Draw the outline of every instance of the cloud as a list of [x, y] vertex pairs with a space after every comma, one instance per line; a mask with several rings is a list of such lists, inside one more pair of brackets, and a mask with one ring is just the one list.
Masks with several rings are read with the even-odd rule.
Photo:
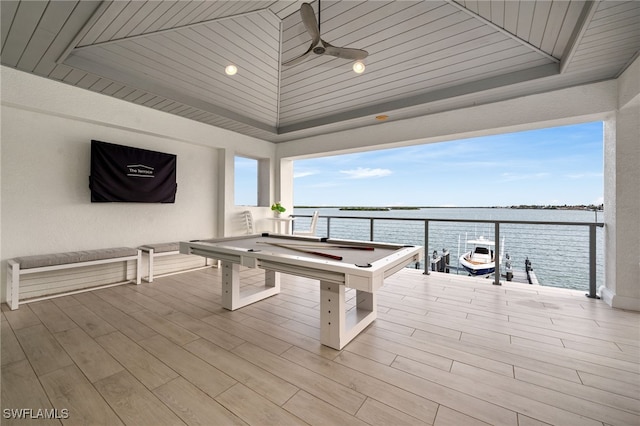
[[317, 172], [307, 171], [305, 172], [298, 172], [294, 173], [294, 179], [296, 178], [300, 178], [310, 176], [317, 174]]
[[596, 173], [591, 172], [588, 172], [584, 173], [578, 173], [570, 174], [566, 175], [567, 178], [572, 179], [596, 178], [603, 178], [603, 173], [598, 172]]
[[357, 169], [347, 170], [341, 170], [340, 173], [345, 174], [351, 179], [376, 178], [387, 176], [393, 173], [388, 169], [374, 168], [376, 169], [358, 167]]
[[521, 174], [505, 172], [501, 174], [502, 180], [506, 182], [512, 181], [525, 180], [536, 180], [546, 178], [551, 176], [550, 173], [543, 172], [527, 174]]

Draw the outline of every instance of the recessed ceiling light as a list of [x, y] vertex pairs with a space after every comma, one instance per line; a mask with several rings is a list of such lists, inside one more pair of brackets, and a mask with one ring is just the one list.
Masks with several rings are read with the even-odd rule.
[[363, 73], [365, 70], [365, 65], [363, 62], [359, 61], [358, 61], [353, 64], [353, 71], [359, 74]]
[[238, 69], [235, 65], [228, 65], [225, 69], [225, 73], [228, 75], [234, 75], [237, 73]]
[[384, 121], [388, 119], [390, 117], [387, 115], [379, 115], [374, 118], [379, 121]]

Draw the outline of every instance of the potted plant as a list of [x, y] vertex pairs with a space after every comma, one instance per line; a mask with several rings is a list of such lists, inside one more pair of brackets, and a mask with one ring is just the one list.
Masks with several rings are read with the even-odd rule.
[[277, 203], [272, 204], [271, 209], [275, 214], [276, 216], [280, 216], [280, 214], [286, 211], [286, 208], [282, 206], [280, 202], [275, 202]]

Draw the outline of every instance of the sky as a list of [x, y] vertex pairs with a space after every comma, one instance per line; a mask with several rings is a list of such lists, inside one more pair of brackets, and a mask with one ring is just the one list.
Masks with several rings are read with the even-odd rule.
[[404, 206], [471, 207], [523, 205], [574, 205], [603, 203], [603, 122], [589, 123], [406, 147], [294, 161], [294, 206]]

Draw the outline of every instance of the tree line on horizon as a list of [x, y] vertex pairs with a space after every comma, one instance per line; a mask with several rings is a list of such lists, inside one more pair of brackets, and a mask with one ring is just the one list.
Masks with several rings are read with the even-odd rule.
[[379, 211], [402, 210], [413, 210], [431, 208], [499, 208], [522, 209], [539, 209], [562, 210], [576, 210], [599, 211], [604, 211], [604, 204], [586, 204], [570, 205], [566, 204], [562, 205], [535, 205], [537, 204], [528, 205], [524, 205], [501, 206], [454, 206], [450, 207], [434, 206], [325, 206], [294, 206], [294, 208], [337, 208], [341, 210], [360, 211]]

